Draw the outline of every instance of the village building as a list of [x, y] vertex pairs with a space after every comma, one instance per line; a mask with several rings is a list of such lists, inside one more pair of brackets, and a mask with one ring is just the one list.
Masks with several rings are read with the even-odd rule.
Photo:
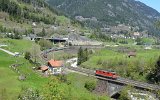
[[57, 74], [61, 74], [62, 72], [63, 62], [62, 61], [58, 61], [51, 59], [53, 60], [48, 61], [48, 66], [49, 74], [55, 74], [53, 75]]
[[42, 66], [40, 67], [42, 68], [40, 68], [43, 74], [44, 73], [48, 71], [48, 66], [44, 66], [46, 65]]
[[140, 35], [140, 33], [139, 32], [135, 32], [132, 34], [136, 37], [139, 37]]

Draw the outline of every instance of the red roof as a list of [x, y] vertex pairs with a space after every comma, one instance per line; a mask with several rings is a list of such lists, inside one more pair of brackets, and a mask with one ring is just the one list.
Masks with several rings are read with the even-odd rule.
[[46, 66], [41, 66], [41, 70], [46, 71], [44, 70], [48, 70], [48, 67]]
[[48, 65], [49, 64], [53, 67], [61, 67], [63, 63], [62, 61], [58, 61], [51, 59], [53, 60], [48, 61]]

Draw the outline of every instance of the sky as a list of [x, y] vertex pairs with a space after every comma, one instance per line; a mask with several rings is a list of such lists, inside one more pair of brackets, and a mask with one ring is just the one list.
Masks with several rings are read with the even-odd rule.
[[159, 12], [160, 12], [160, 0], [138, 0], [136, 1], [140, 1], [151, 7], [155, 9]]

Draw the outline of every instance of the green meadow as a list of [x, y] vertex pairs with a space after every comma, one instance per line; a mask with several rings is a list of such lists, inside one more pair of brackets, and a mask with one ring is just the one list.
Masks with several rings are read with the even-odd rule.
[[[41, 76], [34, 71], [33, 72], [32, 67], [34, 67], [34, 65], [30, 64], [27, 60], [21, 57], [14, 57], [2, 51], [0, 51], [0, 86], [0, 92], [3, 92], [4, 89], [5, 91], [6, 89], [7, 99], [12, 100], [14, 100], [18, 95], [21, 90], [22, 87], [28, 87], [41, 90], [43, 86], [48, 80], [48, 79]], [[8, 47], [3, 47], [3, 48], [11, 51], [12, 52], [19, 52], [24, 51], [28, 49], [32, 46], [32, 42], [31, 41], [21, 40], [4, 39], [0, 39], [0, 43], [8, 45]], [[9, 67], [10, 66], [13, 64], [23, 64], [17, 67], [20, 73], [17, 73], [14, 69]], [[18, 80], [19, 75], [21, 75], [21, 74], [26, 76], [26, 80], [24, 81], [22, 81]]]
[[[127, 57], [127, 52], [123, 52], [116, 50], [118, 49], [113, 49], [109, 50], [106, 48], [95, 52], [94, 54], [90, 55], [89, 60], [83, 63], [81, 66], [86, 68], [93, 69], [97, 69], [112, 70], [117, 72], [120, 76], [142, 81], [147, 81], [147, 75], [151, 72], [152, 72], [155, 67], [156, 62], [158, 58], [160, 55], [160, 51], [157, 49], [146, 50], [142, 48], [138, 47], [136, 48], [138, 49], [134, 48], [136, 51], [136, 57], [130, 57], [132, 58]], [[132, 48], [131, 50], [133, 50]]]
[[[16, 58], [5, 53], [1, 51], [0, 52], [0, 73], [1, 71], [0, 76], [0, 92], [3, 92], [3, 90], [6, 90], [7, 98], [7, 99], [11, 100], [15, 100], [17, 97], [22, 87], [28, 87], [36, 89], [43, 89], [40, 87], [44, 87], [43, 86], [48, 80], [49, 79], [45, 78], [42, 77], [32, 70], [33, 65], [32, 65], [27, 61], [23, 58]], [[9, 67], [9, 66], [13, 64], [17, 64], [17, 63], [19, 64], [24, 63], [23, 65], [19, 66], [18, 67], [18, 68], [20, 72], [19, 75], [16, 71]], [[26, 76], [26, 79], [27, 80], [23, 81], [18, 80], [18, 78], [20, 74], [22, 74]]]
[[24, 52], [31, 48], [33, 44], [33, 42], [32, 41], [22, 40], [8, 39], [7, 39], [3, 38], [5, 39], [0, 39], [0, 44], [4, 44], [9, 46], [5, 47], [0, 47], [10, 51], [15, 52]]
[[[40, 94], [44, 94], [44, 90], [47, 83], [49, 82], [50, 78], [46, 77], [44, 77], [38, 72], [32, 69], [35, 66], [32, 64], [28, 62], [30, 61], [28, 61], [22, 57], [14, 57], [2, 51], [0, 51], [0, 99], [5, 96], [5, 99], [8, 100], [16, 100], [18, 96], [21, 92], [21, 89], [25, 87], [25, 88], [29, 88], [36, 89], [40, 91]], [[85, 76], [73, 73], [69, 73], [71, 74], [67, 74], [67, 80], [68, 80], [70, 84], [69, 85], [66, 83], [61, 82], [60, 85], [59, 85], [62, 90], [65, 91], [67, 90], [67, 96], [72, 96], [70, 97], [74, 100], [83, 100], [81, 99], [90, 100], [97, 100], [99, 99], [104, 100], [108, 100], [110, 99], [106, 96], [99, 96], [87, 90], [84, 86], [86, 81], [92, 80], [96, 81], [97, 80], [90, 77]], [[27, 50], [32, 46], [33, 42], [24, 40], [20, 40], [4, 39], [0, 39], [0, 43], [8, 45], [8, 47], [3, 47], [3, 48], [11, 51], [12, 52], [19, 52]], [[16, 68], [21, 72], [19, 73], [9, 66], [15, 64], [22, 64]], [[21, 74], [26, 76], [26, 79], [23, 81], [18, 79], [19, 75], [21, 75]], [[56, 56], [58, 56], [59, 57], [57, 53]]]

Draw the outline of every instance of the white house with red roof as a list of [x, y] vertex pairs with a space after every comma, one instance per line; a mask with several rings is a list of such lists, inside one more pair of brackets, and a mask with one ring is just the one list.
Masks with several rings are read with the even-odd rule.
[[55, 60], [51, 59], [53, 60], [49, 60], [47, 64], [48, 65], [48, 69], [50, 74], [61, 74], [62, 72], [63, 63], [64, 62]]

